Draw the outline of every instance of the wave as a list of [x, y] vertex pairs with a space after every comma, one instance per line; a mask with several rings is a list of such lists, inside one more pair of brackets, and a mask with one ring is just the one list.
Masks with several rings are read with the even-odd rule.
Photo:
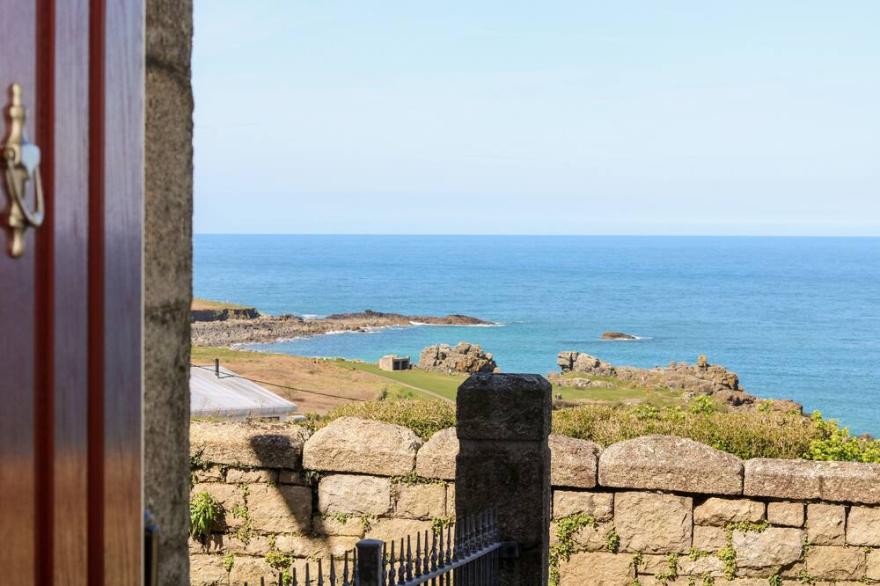
[[408, 323], [412, 326], [424, 327], [422, 326], [433, 327], [450, 327], [473, 328], [487, 328], [502, 327], [507, 324], [500, 322], [496, 322], [481, 324], [455, 324], [433, 323], [411, 321]]

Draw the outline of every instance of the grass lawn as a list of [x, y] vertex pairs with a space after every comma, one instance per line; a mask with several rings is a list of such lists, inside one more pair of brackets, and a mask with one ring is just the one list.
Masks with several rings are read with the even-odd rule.
[[586, 378], [612, 385], [606, 388], [601, 387], [580, 389], [574, 387], [554, 385], [553, 390], [554, 397], [561, 394], [564, 400], [573, 401], [621, 403], [648, 402], [660, 406], [665, 406], [682, 403], [681, 391], [666, 388], [656, 389], [636, 386], [612, 377], [586, 376], [580, 373], [565, 375], [565, 378]]
[[[211, 365], [214, 358], [219, 358], [224, 366], [242, 375], [259, 381], [272, 390], [298, 403], [302, 412], [322, 412], [346, 400], [335, 401], [329, 398], [282, 388], [287, 386], [341, 395], [357, 400], [394, 399], [434, 400], [445, 399], [454, 402], [458, 388], [468, 376], [463, 374], [449, 374], [414, 369], [402, 371], [383, 371], [376, 364], [342, 359], [316, 359], [290, 355], [219, 348], [192, 347], [192, 360], [194, 364]], [[613, 385], [609, 388], [581, 388], [553, 386], [553, 397], [561, 395], [564, 400], [596, 404], [629, 404], [646, 402], [659, 407], [683, 404], [681, 393], [676, 390], [635, 387], [610, 377], [593, 377]]]
[[228, 302], [224, 302], [204, 299], [194, 298], [191, 307], [192, 310], [211, 310], [234, 309], [251, 309], [254, 307]]
[[455, 400], [458, 387], [468, 376], [455, 374], [451, 375], [415, 369], [400, 371], [383, 371], [377, 365], [361, 362], [346, 361], [340, 360], [339, 362], [356, 369], [432, 392], [450, 400]]

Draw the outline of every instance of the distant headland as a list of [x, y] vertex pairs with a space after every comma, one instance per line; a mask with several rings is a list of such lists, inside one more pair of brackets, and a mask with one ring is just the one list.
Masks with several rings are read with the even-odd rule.
[[203, 300], [194, 300], [192, 310], [192, 343], [201, 346], [224, 346], [247, 343], [269, 343], [285, 339], [336, 332], [360, 332], [380, 328], [425, 325], [464, 326], [490, 326], [491, 322], [467, 315], [453, 314], [441, 316], [408, 315], [375, 311], [368, 309], [361, 312], [332, 314], [325, 317], [306, 317], [290, 314], [276, 316], [261, 314], [256, 308], [235, 304]]

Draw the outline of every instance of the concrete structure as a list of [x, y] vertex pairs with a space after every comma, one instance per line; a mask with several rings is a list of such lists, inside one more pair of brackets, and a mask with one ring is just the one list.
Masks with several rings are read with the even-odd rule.
[[241, 377], [234, 372], [218, 365], [216, 371], [211, 368], [193, 366], [190, 370], [191, 413], [192, 417], [258, 417], [285, 418], [293, 415], [297, 408], [296, 404], [286, 400], [253, 382]]
[[159, 550], [158, 583], [164, 586], [184, 586], [189, 584], [187, 545], [189, 516], [189, 455], [188, 444], [191, 280], [192, 276], [192, 119], [193, 103], [190, 62], [192, 31], [192, 0], [147, 0], [145, 29], [146, 59], [145, 102], [144, 351], [144, 393], [143, 410], [144, 462], [144, 502], [159, 526]]
[[386, 356], [381, 357], [378, 363], [379, 368], [386, 371], [392, 371], [407, 370], [411, 368], [410, 357], [408, 356], [384, 355]]

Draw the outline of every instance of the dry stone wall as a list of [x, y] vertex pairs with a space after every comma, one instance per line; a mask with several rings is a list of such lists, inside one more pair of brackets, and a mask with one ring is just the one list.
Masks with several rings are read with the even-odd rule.
[[[687, 439], [648, 435], [604, 448], [585, 440], [550, 436], [553, 522], [551, 528], [551, 574], [560, 585], [718, 585], [849, 584], [880, 583], [880, 465], [759, 459], [744, 461]], [[459, 445], [454, 429], [442, 430], [424, 443], [407, 428], [345, 417], [312, 434], [300, 427], [282, 424], [194, 422], [191, 428], [193, 496], [207, 491], [223, 506], [208, 538], [189, 542], [193, 584], [240, 584], [271, 576], [274, 564], [291, 561], [300, 566], [310, 559], [342, 556], [364, 537], [388, 540], [442, 526], [455, 515], [455, 460]]]

